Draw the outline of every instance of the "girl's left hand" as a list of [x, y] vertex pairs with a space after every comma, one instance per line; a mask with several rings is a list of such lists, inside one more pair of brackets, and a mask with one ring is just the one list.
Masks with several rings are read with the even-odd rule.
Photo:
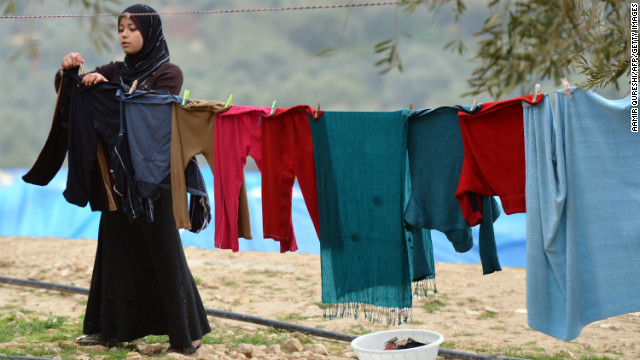
[[83, 77], [82, 81], [85, 86], [95, 85], [96, 84], [100, 82], [107, 81], [107, 79], [102, 75], [98, 73], [94, 72], [90, 73], [88, 73]]

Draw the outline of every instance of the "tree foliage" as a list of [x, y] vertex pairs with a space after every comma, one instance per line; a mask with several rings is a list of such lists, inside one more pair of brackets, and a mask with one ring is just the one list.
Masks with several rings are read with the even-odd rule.
[[[630, 73], [630, 54], [628, 50], [630, 41], [629, 2], [616, 0], [487, 0], [490, 14], [479, 31], [475, 35], [479, 46], [473, 59], [477, 66], [468, 81], [471, 89], [466, 95], [488, 94], [496, 99], [520, 85], [552, 79], [559, 83], [560, 78], [568, 76], [576, 72], [582, 74], [586, 79], [583, 85], [587, 88], [614, 84], [618, 90], [621, 78]], [[374, 45], [375, 56], [380, 57], [375, 64], [383, 74], [393, 69], [404, 70], [400, 53], [400, 34], [396, 28], [393, 36]], [[400, 0], [397, 8], [411, 15], [419, 6], [427, 6], [436, 13], [446, 6], [451, 7], [456, 21], [460, 21], [466, 9], [465, 0]], [[112, 20], [108, 17], [89, 17], [89, 31], [94, 45], [100, 51], [108, 50], [112, 34]], [[67, 0], [69, 6], [80, 6], [92, 13], [117, 13], [113, 7], [120, 4], [121, 0]], [[23, 7], [38, 8], [32, 4], [43, 0], [32, 0], [28, 5], [18, 0], [0, 0], [0, 8], [4, 15], [14, 15]], [[20, 52], [31, 58], [38, 58], [38, 41], [28, 35]], [[447, 44], [444, 48], [462, 54], [467, 50], [461, 36]], [[329, 56], [338, 54], [342, 37], [338, 45], [319, 51], [318, 55]], [[347, 28], [345, 19], [343, 35]]]
[[[558, 83], [561, 78], [576, 72], [584, 75], [586, 79], [582, 86], [589, 88], [596, 86], [605, 87], [613, 83], [618, 90], [621, 78], [630, 74], [630, 12], [629, 2], [616, 0], [491, 0], [487, 3], [492, 13], [485, 21], [481, 30], [476, 33], [479, 47], [473, 59], [478, 64], [468, 82], [471, 87], [470, 96], [486, 92], [497, 99], [523, 83], [531, 83], [553, 78]], [[400, 6], [411, 14], [419, 5], [425, 5], [439, 11], [445, 3], [453, 4], [453, 11], [457, 22], [465, 10], [464, 0], [403, 0]], [[466, 50], [461, 38], [448, 43], [446, 48], [456, 50], [461, 54]]]
[[[113, 23], [111, 17], [99, 16], [88, 17], [89, 33], [92, 41], [98, 51], [103, 52], [109, 50], [111, 41], [113, 37]], [[121, 0], [67, 0], [69, 7], [82, 6], [89, 14], [111, 14], [115, 15], [120, 13], [114, 6], [121, 4]], [[38, 8], [37, 3], [43, 4], [44, 0], [32, 0], [26, 5], [24, 1], [18, 0], [0, 0], [0, 8], [3, 16], [15, 15], [19, 12], [24, 12], [24, 10], [33, 10]], [[31, 33], [27, 30], [25, 40], [19, 52], [29, 58], [34, 59], [40, 56], [38, 40], [33, 37]], [[84, 25], [85, 18], [79, 17], [78, 20], [81, 25]]]

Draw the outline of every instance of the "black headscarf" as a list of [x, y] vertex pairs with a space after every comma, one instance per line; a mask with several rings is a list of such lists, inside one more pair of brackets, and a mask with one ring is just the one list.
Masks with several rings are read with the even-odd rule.
[[[159, 67], [170, 60], [168, 47], [163, 34], [161, 21], [160, 17], [154, 9], [144, 4], [138, 4], [129, 7], [123, 11], [121, 17], [129, 17], [134, 23], [143, 36], [143, 45], [140, 51], [133, 55], [126, 55], [124, 61], [124, 65], [120, 74], [120, 79], [123, 84], [131, 85], [134, 80], [142, 82]], [[154, 15], [130, 15], [133, 14], [147, 14], [147, 12]]]

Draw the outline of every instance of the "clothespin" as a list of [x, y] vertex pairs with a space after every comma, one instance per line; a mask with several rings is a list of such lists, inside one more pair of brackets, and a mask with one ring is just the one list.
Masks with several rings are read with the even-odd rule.
[[229, 107], [230, 106], [232, 102], [233, 94], [230, 94], [230, 95], [226, 103], [225, 107]]
[[474, 100], [471, 107], [470, 111], [473, 112], [477, 104], [477, 99], [474, 99]]
[[571, 100], [572, 98], [571, 92], [569, 88], [569, 83], [567, 79], [568, 78], [562, 78], [561, 81], [565, 90], [565, 91]]
[[540, 84], [535, 84], [533, 96], [532, 100], [534, 101], [532, 102], [536, 102], [537, 97], [540, 92]]
[[410, 104], [409, 110], [411, 115], [412, 111], [413, 113], [414, 108], [413, 104]]
[[318, 119], [320, 115], [319, 116], [320, 112], [320, 102], [318, 102], [317, 105], [317, 107], [315, 115], [315, 119]]
[[271, 107], [271, 111], [269, 116], [273, 115], [277, 104], [277, 102], [274, 98], [274, 100]]
[[81, 75], [85, 75], [85, 69], [83, 63], [80, 63], [79, 68], [80, 66]]
[[133, 83], [130, 89], [128, 94], [132, 94], [135, 90], [136, 89], [138, 84], [138, 80], [136, 78]]
[[183, 94], [183, 99], [181, 105], [183, 106], [185, 105], [190, 93], [190, 90], [189, 89], [185, 89], [184, 96]]

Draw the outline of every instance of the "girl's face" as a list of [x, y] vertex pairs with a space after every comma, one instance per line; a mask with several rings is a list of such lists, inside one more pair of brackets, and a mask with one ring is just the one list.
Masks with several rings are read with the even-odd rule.
[[119, 40], [122, 48], [124, 52], [128, 55], [133, 55], [137, 53], [142, 49], [143, 43], [143, 38], [141, 33], [133, 21], [129, 18], [124, 16], [120, 18], [118, 31], [119, 33]]

